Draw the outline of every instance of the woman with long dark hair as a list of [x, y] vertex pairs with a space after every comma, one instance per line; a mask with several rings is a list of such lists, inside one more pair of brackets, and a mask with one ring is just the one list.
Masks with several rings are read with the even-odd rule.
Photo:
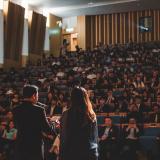
[[92, 105], [89, 99], [87, 92], [84, 88], [80, 87], [76, 87], [72, 90], [71, 95], [71, 105], [70, 109], [69, 109], [63, 113], [61, 120], [60, 144], [60, 160], [97, 160], [98, 158], [98, 136], [97, 123], [96, 116], [92, 108]]

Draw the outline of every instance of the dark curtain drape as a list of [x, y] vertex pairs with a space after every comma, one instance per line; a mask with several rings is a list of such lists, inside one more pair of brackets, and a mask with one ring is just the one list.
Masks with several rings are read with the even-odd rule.
[[16, 4], [9, 2], [8, 5], [8, 11], [5, 16], [4, 21], [4, 48], [5, 52], [4, 55], [5, 59], [8, 59], [16, 61], [20, 61], [20, 60], [22, 53], [23, 36], [24, 22], [24, 17], [25, 9], [22, 7]]
[[47, 18], [44, 16], [38, 13], [34, 12], [33, 12], [32, 16], [32, 20], [29, 28], [29, 53], [34, 54], [39, 54], [43, 53], [44, 49], [45, 34], [46, 26], [46, 22]]

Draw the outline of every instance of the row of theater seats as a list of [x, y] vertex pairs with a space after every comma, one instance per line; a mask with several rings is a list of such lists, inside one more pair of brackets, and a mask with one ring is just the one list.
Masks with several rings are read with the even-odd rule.
[[[158, 150], [159, 146], [159, 139], [158, 141], [157, 137], [160, 136], [160, 123], [147, 123], [145, 124], [138, 124], [143, 131], [139, 138], [139, 142], [142, 150], [146, 151], [146, 152], [150, 151], [154, 152]], [[121, 123], [121, 120], [125, 118], [126, 117], [126, 113], [119, 113], [118, 115], [114, 113], [111, 113], [107, 114], [98, 114], [97, 117], [98, 126], [105, 126], [104, 121], [105, 117], [107, 116], [111, 117], [113, 124], [114, 124], [120, 128], [122, 129], [123, 127], [129, 125], [126, 123]]]
[[[159, 147], [160, 143], [160, 139], [159, 141], [157, 137], [159, 137], [160, 135], [160, 123], [145, 123], [143, 124], [138, 124], [138, 125], [142, 130], [142, 132], [139, 138], [140, 145], [142, 150], [147, 151], [145, 152], [152, 151], [157, 151]], [[124, 128], [122, 127], [129, 125], [126, 123], [120, 123], [121, 118], [122, 118], [126, 117], [126, 113], [119, 113], [118, 115], [114, 113], [110, 113], [106, 114], [107, 113], [103, 113], [101, 114], [97, 114], [97, 119], [99, 131], [100, 131], [100, 128], [105, 126], [104, 121], [105, 117], [111, 117], [113, 124], [117, 126], [120, 130]], [[59, 118], [60, 116], [61, 115], [57, 115], [52, 118], [53, 121]]]

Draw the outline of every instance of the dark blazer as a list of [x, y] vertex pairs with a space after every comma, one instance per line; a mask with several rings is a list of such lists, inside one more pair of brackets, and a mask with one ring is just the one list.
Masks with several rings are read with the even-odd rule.
[[15, 125], [18, 131], [17, 133], [16, 146], [16, 152], [15, 150], [16, 158], [14, 159], [19, 160], [41, 160], [43, 159], [42, 152], [42, 132], [48, 133], [52, 132], [51, 126], [49, 124], [46, 118], [46, 116], [44, 108], [34, 105], [30, 102], [23, 102], [23, 103], [16, 107], [13, 111], [13, 117]]
[[[156, 123], [160, 123], [160, 113], [151, 113], [149, 117], [149, 123]], [[157, 122], [155, 120], [157, 114]]]
[[[112, 125], [109, 130], [108, 132], [108, 136], [107, 140], [112, 140], [114, 137], [116, 141], [117, 140], [119, 135], [119, 131], [118, 127], [117, 127], [113, 125]], [[104, 128], [101, 128], [99, 133], [99, 137], [103, 136], [103, 135], [105, 131], [106, 127], [102, 127]]]
[[[63, 113], [61, 120], [60, 142], [60, 160], [97, 160], [98, 158], [98, 137], [97, 122], [91, 122], [89, 121], [80, 127], [79, 123], [77, 119], [77, 115], [72, 112], [72, 110], [68, 110]], [[71, 122], [73, 124], [69, 125], [71, 124], [67, 122]]]

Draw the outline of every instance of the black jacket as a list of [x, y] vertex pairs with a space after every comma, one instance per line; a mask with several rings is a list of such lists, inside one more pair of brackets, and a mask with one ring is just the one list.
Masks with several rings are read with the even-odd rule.
[[40, 160], [44, 159], [42, 157], [42, 132], [48, 133], [52, 132], [51, 126], [49, 124], [46, 118], [46, 116], [44, 108], [40, 107], [29, 102], [25, 102], [20, 105], [16, 107], [13, 111], [13, 116], [15, 125], [18, 131], [17, 133], [16, 146], [16, 160]]
[[[152, 113], [151, 115], [150, 113], [149, 119], [149, 123], [160, 123], [160, 113]], [[155, 121], [156, 117], [157, 114], [157, 122]]]
[[[79, 120], [78, 115], [74, 114], [71, 110], [68, 110], [63, 113], [61, 120], [60, 142], [60, 160], [97, 160], [98, 158], [98, 137], [97, 122], [88, 122], [81, 126], [79, 125], [78, 118]], [[71, 122], [73, 124], [68, 124], [69, 121], [69, 123]]]
[[[108, 133], [107, 141], [108, 140], [112, 140], [114, 138], [116, 140], [118, 140], [119, 136], [119, 131], [118, 127], [117, 127], [113, 125], [112, 125], [109, 130]], [[99, 137], [102, 137], [105, 131], [106, 127], [101, 127], [103, 128], [100, 128], [99, 132], [100, 130], [99, 134]]]

